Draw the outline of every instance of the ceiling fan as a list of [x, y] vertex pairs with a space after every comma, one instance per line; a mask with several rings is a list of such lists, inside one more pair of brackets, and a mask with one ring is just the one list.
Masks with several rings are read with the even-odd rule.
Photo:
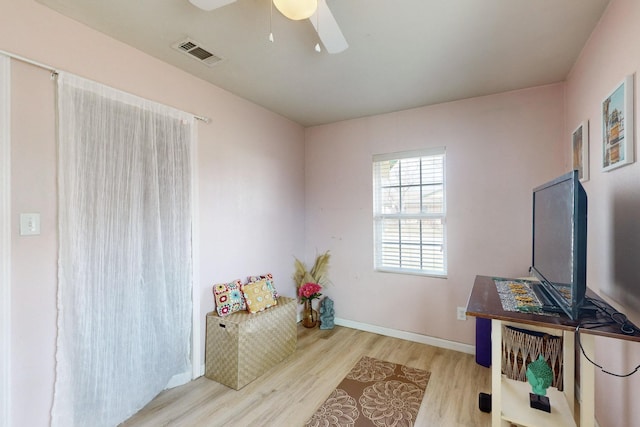
[[[326, 2], [326, 0], [268, 0], [273, 2], [277, 9], [286, 17], [293, 20], [309, 19], [313, 25], [321, 41], [328, 53], [338, 53], [343, 51], [348, 48], [348, 44]], [[206, 11], [210, 11], [235, 2], [237, 0], [188, 0], [195, 6]]]

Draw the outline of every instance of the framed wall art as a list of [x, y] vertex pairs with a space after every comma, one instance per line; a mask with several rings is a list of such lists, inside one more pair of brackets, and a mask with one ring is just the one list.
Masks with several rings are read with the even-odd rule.
[[572, 133], [572, 149], [573, 169], [579, 171], [579, 179], [583, 182], [589, 180], [589, 134], [588, 121], [586, 121], [581, 123]]
[[602, 167], [603, 171], [608, 171], [634, 162], [634, 117], [633, 108], [634, 88], [633, 75], [629, 75], [602, 101]]

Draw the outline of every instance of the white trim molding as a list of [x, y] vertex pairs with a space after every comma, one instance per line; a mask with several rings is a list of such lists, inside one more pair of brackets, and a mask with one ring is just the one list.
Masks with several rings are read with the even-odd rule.
[[10, 350], [11, 338], [11, 215], [10, 209], [11, 193], [10, 105], [10, 58], [0, 54], [0, 426], [10, 426], [11, 389], [10, 364], [11, 354]]
[[423, 335], [415, 333], [397, 330], [348, 320], [339, 318], [335, 318], [334, 324], [358, 330], [375, 333], [381, 335], [397, 338], [447, 349], [469, 354], [475, 354], [475, 346]]

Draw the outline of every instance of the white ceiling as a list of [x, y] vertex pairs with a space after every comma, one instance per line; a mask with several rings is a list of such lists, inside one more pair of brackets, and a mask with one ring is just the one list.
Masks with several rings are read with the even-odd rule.
[[[201, 11], [186, 0], [36, 0], [59, 12], [229, 91], [306, 126], [314, 125], [563, 81], [610, 0], [326, 0], [349, 45], [346, 51], [336, 54], [314, 52], [317, 36], [310, 21], [289, 21], [274, 9], [272, 26], [275, 42], [269, 43], [270, 0], [241, 0], [210, 12]], [[223, 59], [211, 68], [173, 49], [170, 45], [186, 37], [192, 38]]]

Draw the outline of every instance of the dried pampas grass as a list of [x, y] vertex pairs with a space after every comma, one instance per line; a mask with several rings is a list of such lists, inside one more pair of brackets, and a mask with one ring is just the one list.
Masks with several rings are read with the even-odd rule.
[[326, 252], [317, 256], [314, 264], [310, 271], [303, 262], [296, 258], [295, 259], [295, 271], [293, 277], [297, 287], [298, 288], [305, 283], [316, 283], [322, 285], [323, 287], [329, 284], [328, 273], [330, 256], [330, 252], [326, 250]]

